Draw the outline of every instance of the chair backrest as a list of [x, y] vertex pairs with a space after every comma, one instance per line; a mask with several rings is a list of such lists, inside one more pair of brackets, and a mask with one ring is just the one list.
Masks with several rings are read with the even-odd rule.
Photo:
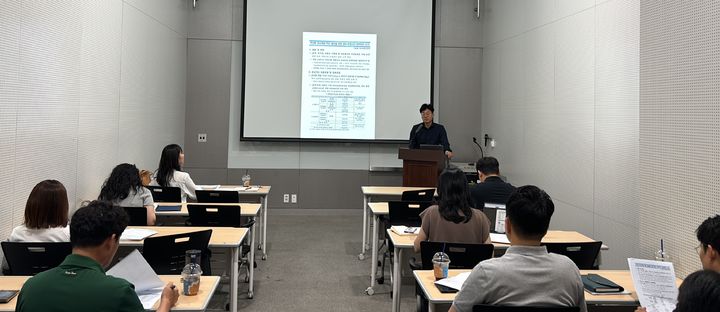
[[388, 201], [389, 213], [389, 225], [400, 225], [417, 227], [421, 225], [421, 219], [419, 214], [431, 205], [431, 202], [396, 201]]
[[451, 261], [450, 268], [455, 269], [472, 269], [481, 261], [489, 259], [493, 257], [494, 245], [490, 244], [475, 244], [453, 243], [421, 241], [421, 257], [423, 270], [428, 270], [432, 269], [432, 257], [437, 252], [444, 251], [448, 256]]
[[410, 201], [423, 202], [421, 201], [429, 202], [433, 201], [435, 190], [431, 188], [429, 189], [425, 189], [408, 191], [404, 191], [401, 196], [401, 201]]
[[203, 255], [201, 261], [201, 265], [204, 275], [209, 274], [210, 264], [208, 260], [209, 252], [208, 246], [212, 230], [208, 230], [164, 236], [145, 238], [143, 245], [143, 256], [154, 270], [156, 274], [173, 275], [180, 275], [185, 264], [185, 251], [194, 249], [201, 250]]
[[9, 267], [8, 275], [34, 275], [40, 272], [56, 267], [73, 251], [70, 242], [14, 242], [2, 241], [1, 246]]
[[153, 197], [154, 202], [172, 202], [176, 203], [182, 201], [181, 196], [181, 189], [178, 187], [171, 187], [151, 186], [147, 186], [151, 193]]
[[228, 206], [207, 204], [187, 204], [187, 207], [189, 215], [189, 223], [194, 226], [209, 226], [232, 227], [241, 227], [241, 211], [239, 205]]
[[129, 216], [129, 224], [127, 225], [134, 226], [147, 226], [147, 209], [144, 207], [122, 207]]
[[504, 306], [486, 305], [483, 304], [479, 305], [475, 305], [473, 308], [473, 312], [525, 312], [523, 311], [532, 312], [579, 312], [581, 308], [577, 307], [538, 307], [516, 306]]
[[239, 193], [236, 191], [200, 190], [196, 190], [197, 201], [200, 203], [239, 203]]
[[597, 269], [596, 261], [602, 245], [601, 240], [596, 242], [572, 243], [544, 243], [548, 251], [549, 252], [564, 255], [571, 259], [577, 266], [580, 270]]

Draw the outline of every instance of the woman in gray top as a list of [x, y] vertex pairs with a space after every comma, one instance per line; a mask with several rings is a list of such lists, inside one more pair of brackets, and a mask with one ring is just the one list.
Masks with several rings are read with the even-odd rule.
[[142, 182], [137, 167], [131, 164], [123, 163], [114, 168], [102, 187], [100, 194], [99, 199], [109, 201], [118, 206], [123, 207], [145, 207], [147, 211], [147, 225], [154, 225], [156, 218], [154, 210], [154, 204], [152, 195], [148, 189], [142, 186]]
[[489, 234], [489, 220], [484, 213], [471, 207], [467, 180], [464, 173], [457, 168], [452, 167], [443, 171], [439, 178], [437, 191], [439, 196], [438, 204], [427, 208], [420, 215], [422, 222], [421, 228], [414, 244], [415, 251], [419, 253], [421, 242], [425, 240], [439, 242], [480, 244], [485, 243], [490, 243]]

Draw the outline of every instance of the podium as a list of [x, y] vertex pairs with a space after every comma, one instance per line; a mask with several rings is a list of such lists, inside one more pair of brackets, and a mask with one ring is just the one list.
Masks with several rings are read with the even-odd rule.
[[403, 186], [408, 187], [437, 187], [437, 182], [439, 174], [445, 167], [446, 157], [443, 150], [414, 149], [400, 148], [398, 152], [398, 158], [403, 160]]

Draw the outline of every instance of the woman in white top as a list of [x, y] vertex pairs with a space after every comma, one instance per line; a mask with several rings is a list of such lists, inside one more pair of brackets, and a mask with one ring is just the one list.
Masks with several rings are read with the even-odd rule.
[[152, 184], [165, 187], [178, 187], [181, 189], [182, 197], [182, 201], [186, 202], [188, 198], [195, 200], [196, 196], [195, 192], [197, 188], [193, 181], [190, 177], [188, 173], [182, 171], [182, 167], [184, 164], [184, 154], [182, 148], [176, 144], [170, 144], [165, 147], [162, 152], [156, 176]]
[[44, 180], [36, 185], [31, 192], [27, 201], [24, 214], [24, 220], [23, 224], [14, 228], [9, 238], [9, 241], [16, 242], [70, 242], [70, 236], [68, 222], [68, 211], [69, 206], [66, 189], [59, 181], [53, 180]]
[[156, 220], [152, 195], [148, 189], [143, 186], [139, 170], [135, 165], [124, 163], [115, 167], [108, 178], [103, 185], [98, 199], [112, 202], [115, 205], [122, 207], [146, 207], [147, 225], [154, 225]]

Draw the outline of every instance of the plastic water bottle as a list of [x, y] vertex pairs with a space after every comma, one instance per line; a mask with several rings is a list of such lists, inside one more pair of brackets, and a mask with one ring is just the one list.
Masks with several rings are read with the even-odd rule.
[[185, 265], [181, 274], [181, 280], [183, 287], [183, 295], [189, 296], [193, 296], [198, 294], [202, 272], [200, 263], [201, 259], [201, 250], [187, 250], [185, 257]]

